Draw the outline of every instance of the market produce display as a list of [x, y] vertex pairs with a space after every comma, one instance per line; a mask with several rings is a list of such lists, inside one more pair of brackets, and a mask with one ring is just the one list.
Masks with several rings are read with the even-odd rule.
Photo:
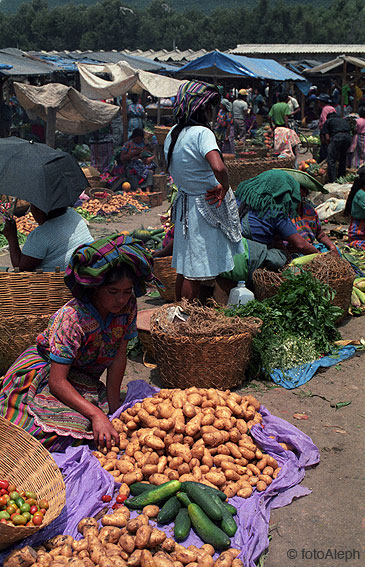
[[49, 507], [47, 499], [39, 499], [36, 493], [29, 491], [22, 491], [5, 479], [0, 479], [0, 523], [4, 523], [8, 525], [17, 526], [40, 526]]
[[[235, 316], [244, 317], [252, 316], [260, 318], [263, 322], [261, 332], [254, 337], [252, 355], [249, 369], [252, 375], [268, 375], [275, 362], [275, 368], [286, 370], [307, 362], [311, 362], [331, 350], [332, 342], [340, 338], [340, 334], [336, 328], [335, 323], [337, 319], [343, 313], [341, 309], [331, 304], [334, 293], [328, 286], [312, 276], [310, 272], [296, 269], [283, 271], [284, 280], [275, 295], [262, 301], [255, 300], [237, 307], [219, 308], [229, 317]], [[299, 345], [304, 339], [305, 348]]]
[[319, 165], [315, 159], [308, 159], [304, 161], [301, 161], [299, 164], [298, 170], [306, 172], [315, 177], [325, 176], [327, 173], [327, 165], [325, 164], [321, 166]]
[[269, 149], [273, 147], [273, 132], [269, 125], [265, 125], [265, 126], [258, 128], [256, 132], [255, 137], [251, 139], [251, 143], [256, 146], [265, 147]]
[[173, 567], [188, 565], [192, 567], [243, 567], [243, 562], [236, 557], [241, 553], [239, 549], [230, 548], [222, 552], [215, 561], [213, 557], [215, 551], [213, 545], [205, 544], [200, 547], [192, 545], [186, 548], [176, 542], [162, 531], [150, 524], [150, 517], [144, 513], [132, 519], [128, 508], [122, 507], [113, 513], [103, 516], [100, 529], [95, 518], [87, 517], [79, 522], [78, 529], [83, 538], [78, 541], [69, 535], [59, 535], [47, 541], [37, 549], [27, 546], [10, 554], [4, 562], [4, 567], [61, 567], [66, 564], [75, 567], [138, 567]]
[[264, 491], [281, 471], [275, 458], [262, 452], [249, 434], [252, 426], [261, 423], [260, 402], [251, 395], [241, 396], [229, 390], [205, 389], [191, 387], [186, 390], [174, 389], [162, 389], [151, 398], [147, 398], [122, 413], [111, 422], [120, 435], [119, 447], [112, 447], [111, 451], [94, 451], [93, 455], [97, 458], [104, 469], [112, 474], [116, 482], [121, 482], [121, 494], [129, 496], [131, 484], [145, 480], [154, 485], [161, 485], [171, 481], [188, 482], [199, 482], [220, 490], [228, 497], [237, 495], [243, 498], [249, 498], [254, 490]]
[[353, 290], [351, 296], [351, 304], [349, 308], [349, 315], [361, 315], [365, 313], [365, 277], [361, 277], [354, 280]]
[[129, 208], [133, 208], [138, 211], [142, 211], [148, 209], [148, 205], [138, 201], [131, 193], [125, 193], [123, 194], [117, 194], [113, 196], [105, 202], [105, 201], [98, 199], [91, 199], [76, 209], [78, 212], [85, 211], [93, 217], [100, 215], [104, 216], [112, 214], [117, 214]]
[[35, 220], [31, 212], [30, 212], [25, 215], [21, 217], [15, 219], [17, 227], [18, 232], [19, 232], [24, 235], [27, 235], [35, 229], [38, 225], [38, 224]]

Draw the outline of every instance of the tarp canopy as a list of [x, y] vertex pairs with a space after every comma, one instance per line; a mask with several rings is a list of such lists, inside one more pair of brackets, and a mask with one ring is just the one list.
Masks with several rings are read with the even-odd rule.
[[[127, 63], [121, 61], [116, 64], [110, 64], [97, 66], [91, 65], [78, 64], [80, 76], [81, 92], [91, 99], [99, 99], [116, 97], [127, 93], [132, 87], [136, 85], [149, 92], [152, 96], [159, 97], [168, 97], [175, 96], [182, 81], [158, 75], [145, 71], [132, 69]], [[104, 73], [110, 75], [111, 80], [107, 80], [99, 76], [95, 73]]]
[[217, 51], [213, 51], [200, 57], [180, 68], [178, 75], [193, 75], [199, 77], [214, 77], [221, 78], [242, 77], [281, 81], [291, 80], [292, 81], [304, 81], [305, 79], [272, 59], [253, 58], [244, 56], [240, 56], [224, 53]]
[[62, 84], [54, 83], [48, 84], [38, 87], [15, 82], [14, 84], [16, 95], [22, 107], [34, 113], [43, 120], [47, 121], [47, 113], [48, 109], [55, 109], [56, 113], [56, 128], [62, 132], [72, 134], [85, 134], [101, 128], [110, 123], [119, 111], [119, 107], [101, 102], [90, 100], [72, 87], [68, 87]]
[[38, 75], [50, 75], [55, 70], [52, 65], [42, 61], [36, 61], [31, 58], [24, 52], [15, 48], [0, 49], [0, 76], [11, 77], [31, 76]]
[[309, 69], [304, 70], [303, 73], [310, 75], [317, 74], [325, 74], [334, 70], [341, 66], [340, 73], [342, 68], [345, 63], [360, 69], [365, 69], [365, 59], [349, 56], [342, 55], [336, 58]]

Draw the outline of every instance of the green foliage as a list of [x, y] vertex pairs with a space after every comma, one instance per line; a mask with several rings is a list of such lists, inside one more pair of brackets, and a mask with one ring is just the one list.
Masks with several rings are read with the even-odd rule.
[[364, 0], [306, 0], [246, 0], [228, 0], [223, 3], [219, 0], [204, 2], [200, 0], [153, 0], [147, 3], [143, 0], [47, 0], [34, 0], [26, 3], [22, 0], [2, 0], [0, 4], [0, 44], [5, 47], [18, 47], [24, 50], [85, 50], [164, 49], [171, 50], [175, 46], [182, 50], [189, 49], [226, 50], [242, 43], [365, 43], [365, 29], [363, 25], [365, 13]]
[[[335, 322], [342, 313], [341, 309], [331, 304], [334, 293], [329, 287], [313, 277], [309, 271], [301, 270], [298, 274], [288, 270], [282, 274], [285, 278], [276, 295], [261, 302], [256, 300], [250, 302], [245, 305], [241, 305], [222, 310], [228, 316], [251, 317], [257, 317], [263, 321], [261, 332], [254, 338], [252, 356], [248, 371], [253, 377], [260, 373], [267, 376], [270, 357], [276, 357], [275, 362], [282, 365], [284, 371], [289, 357], [293, 366], [303, 363], [305, 351], [298, 347], [298, 341], [310, 339], [310, 343], [306, 342], [307, 354], [312, 361], [315, 353], [326, 354], [331, 350], [333, 342], [341, 337], [335, 326]], [[280, 341], [288, 348], [279, 350]], [[294, 343], [293, 336], [297, 339]]]

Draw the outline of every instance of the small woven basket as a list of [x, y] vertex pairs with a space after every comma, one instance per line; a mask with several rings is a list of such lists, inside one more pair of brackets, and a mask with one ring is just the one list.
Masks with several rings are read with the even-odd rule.
[[[111, 197], [115, 195], [115, 194], [112, 190], [108, 189], [103, 186], [99, 185], [99, 186], [92, 187], [87, 189], [86, 193], [90, 198], [97, 199], [102, 202], [107, 202]], [[103, 194], [103, 196], [98, 196], [98, 194]]]
[[281, 168], [294, 168], [294, 160], [290, 158], [278, 158], [272, 156], [268, 157], [253, 157], [252, 159], [236, 160], [227, 160], [226, 165], [228, 172], [230, 185], [235, 192], [240, 182], [251, 178], [271, 169], [280, 167]]
[[170, 257], [155, 258], [154, 263], [153, 271], [156, 277], [160, 280], [164, 287], [157, 286], [161, 296], [167, 301], [175, 301], [176, 298], [175, 291], [177, 274], [175, 269], [171, 267], [172, 256], [168, 256]]
[[64, 282], [64, 272], [46, 272], [42, 273], [32, 272], [0, 272], [0, 320], [10, 317], [51, 315], [73, 297]]
[[9, 317], [5, 319], [0, 319], [0, 376], [6, 373], [9, 368], [24, 351], [26, 349], [36, 343], [36, 337], [47, 328], [50, 315], [34, 316], [29, 315], [27, 316], [23, 315], [18, 317]]
[[154, 352], [154, 357], [158, 367], [161, 380], [166, 387], [185, 389], [194, 386], [201, 388], [213, 388], [224, 389], [237, 387], [245, 380], [245, 371], [249, 361], [254, 331], [252, 327], [247, 326], [247, 331], [236, 334], [217, 336], [197, 336], [173, 335], [162, 331], [156, 323], [161, 310], [168, 308], [168, 305], [164, 305], [151, 316], [151, 330]]
[[160, 126], [155, 126], [154, 131], [158, 144], [163, 145], [167, 135], [171, 128], [170, 127]]
[[33, 437], [24, 430], [0, 416], [0, 477], [8, 480], [22, 490], [35, 492], [39, 498], [47, 499], [49, 503], [49, 508], [40, 527], [13, 526], [0, 523], [0, 550], [5, 549], [16, 542], [20, 541], [40, 530], [48, 525], [59, 516], [66, 502], [65, 486], [61, 472], [49, 452]]

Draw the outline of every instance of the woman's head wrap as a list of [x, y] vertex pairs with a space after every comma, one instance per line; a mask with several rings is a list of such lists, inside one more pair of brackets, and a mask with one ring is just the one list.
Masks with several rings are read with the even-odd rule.
[[238, 185], [235, 196], [239, 204], [245, 203], [250, 209], [255, 211], [262, 217], [267, 213], [272, 217], [282, 214], [292, 217], [296, 214], [298, 206], [301, 200], [300, 187], [300, 183], [287, 173], [279, 170], [268, 170], [255, 177], [242, 182]]
[[152, 255], [143, 247], [142, 243], [126, 235], [115, 234], [78, 247], [73, 253], [65, 273], [64, 279], [73, 296], [80, 299], [84, 298], [86, 289], [99, 287], [103, 284], [109, 271], [119, 265], [125, 263], [135, 274], [136, 278], [134, 289], [136, 297], [143, 295], [146, 291], [145, 281], [156, 281], [152, 272], [153, 261]]
[[213, 104], [218, 104], [221, 97], [218, 90], [214, 85], [202, 82], [193, 81], [189, 81], [182, 84], [179, 88], [176, 97], [174, 107], [174, 115], [178, 123], [181, 121], [187, 122], [198, 108], [205, 105], [209, 102]]

